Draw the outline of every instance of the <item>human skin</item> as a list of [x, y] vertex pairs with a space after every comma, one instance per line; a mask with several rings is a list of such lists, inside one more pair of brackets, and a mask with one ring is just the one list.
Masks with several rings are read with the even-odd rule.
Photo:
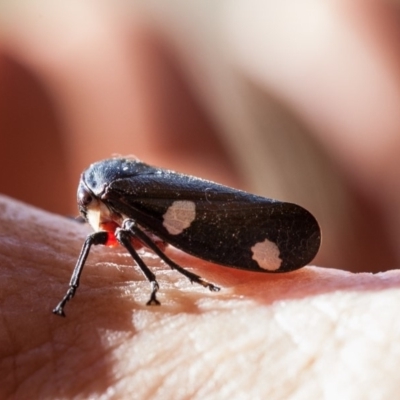
[[90, 397], [154, 399], [263, 398], [395, 398], [400, 389], [400, 384], [393, 369], [400, 361], [400, 324], [396, 310], [400, 300], [400, 273], [395, 271], [378, 274], [354, 274], [338, 270], [310, 267], [286, 274], [253, 273], [210, 264], [169, 248], [168, 254], [180, 264], [220, 286], [222, 291], [216, 293], [192, 284], [147, 252], [141, 254], [155, 273], [160, 285], [160, 306], [145, 306], [149, 293], [149, 285], [124, 249], [100, 246], [91, 252], [76, 295], [65, 307], [66, 319], [51, 313], [65, 292], [82, 243], [90, 229], [76, 221], [42, 211], [2, 196], [0, 202], [0, 321], [0, 397], [17, 399], [32, 398], [86, 398]]

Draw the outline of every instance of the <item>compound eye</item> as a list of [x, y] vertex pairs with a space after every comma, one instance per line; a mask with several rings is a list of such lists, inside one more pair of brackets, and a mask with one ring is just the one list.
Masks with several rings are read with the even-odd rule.
[[93, 200], [93, 196], [89, 190], [85, 187], [81, 185], [80, 185], [78, 189], [77, 195], [77, 199], [78, 205], [80, 208], [87, 208], [89, 205]]

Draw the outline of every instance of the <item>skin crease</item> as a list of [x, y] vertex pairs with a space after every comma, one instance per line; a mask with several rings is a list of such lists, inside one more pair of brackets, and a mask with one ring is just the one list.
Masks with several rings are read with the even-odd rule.
[[[214, 266], [169, 249], [168, 256], [221, 287], [219, 294], [191, 284], [146, 253], [144, 258], [159, 279], [161, 307], [145, 307], [150, 287], [122, 249], [99, 247], [90, 256], [76, 297], [66, 306], [67, 319], [56, 317], [50, 312], [64, 294], [84, 239], [90, 228], [3, 197], [0, 202], [0, 398], [12, 398], [183, 398], [395, 398], [399, 391], [400, 339], [396, 306], [400, 300], [400, 273], [391, 271], [374, 275], [345, 272], [341, 263], [335, 264], [336, 270], [311, 266], [287, 275], [258, 274]], [[1, 59], [0, 66], [1, 132], [10, 132], [2, 148], [2, 187], [8, 193], [32, 203], [61, 214], [76, 214], [73, 194], [81, 171], [91, 162], [109, 156], [111, 152], [133, 152], [145, 161], [240, 187], [246, 182], [236, 160], [217, 137], [212, 119], [188, 93], [179, 74], [163, 65], [153, 38], [126, 10], [88, 2], [70, 2], [64, 10], [45, 1], [14, 8], [1, 4], [0, 39]], [[398, 215], [397, 151], [396, 113], [386, 106], [385, 96], [359, 95], [369, 100], [375, 99], [376, 114], [385, 116], [385, 128], [374, 144], [354, 135], [372, 124], [364, 121], [363, 107], [352, 119], [352, 104], [362, 104], [351, 96], [345, 120], [338, 119], [343, 98], [336, 101], [305, 96], [315, 92], [292, 84], [287, 76], [263, 76], [269, 70], [257, 56], [262, 52], [246, 53], [257, 34], [237, 16], [246, 16], [262, 3], [238, 2], [223, 10], [226, 15], [225, 33], [230, 39], [231, 60], [243, 74], [262, 88], [270, 87], [319, 134], [331, 128], [321, 140], [357, 194], [374, 206], [372, 211], [383, 220], [388, 239], [380, 234], [371, 241], [377, 245], [376, 271], [389, 264], [386, 258], [398, 238], [396, 224], [390, 224]], [[343, 33], [343, 21], [355, 28], [366, 50], [382, 63], [372, 71], [370, 78], [383, 76], [394, 85], [376, 85], [395, 88], [397, 55], [390, 44], [397, 37], [384, 2], [359, 3], [328, 2], [329, 26]], [[182, 38], [189, 28], [167, 19], [166, 30]], [[161, 3], [152, 2], [154, 16], [166, 12]], [[180, 2], [168, 2], [171, 14], [179, 15]], [[190, 53], [194, 59], [204, 54], [195, 46]], [[355, 64], [356, 75], [366, 64]], [[316, 92], [331, 95], [331, 87]], [[378, 224], [363, 230], [373, 234]], [[316, 5], [304, 2], [304, 11]], [[383, 31], [389, 38], [381, 46]], [[312, 107], [323, 108], [313, 115]], [[370, 156], [375, 148], [378, 158]], [[265, 24], [249, 26], [266, 28]]]

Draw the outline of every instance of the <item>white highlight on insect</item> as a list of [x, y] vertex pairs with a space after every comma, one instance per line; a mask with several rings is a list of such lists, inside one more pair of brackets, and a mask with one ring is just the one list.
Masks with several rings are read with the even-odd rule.
[[175, 235], [182, 233], [184, 229], [188, 228], [195, 219], [196, 215], [195, 203], [191, 201], [174, 201], [163, 216], [163, 226], [167, 229], [170, 234]]
[[98, 231], [100, 228], [99, 229], [100, 223], [100, 210], [98, 209], [88, 209], [87, 212], [87, 219], [94, 231]]
[[87, 212], [86, 216], [89, 223], [92, 227], [95, 232], [101, 230], [101, 224], [112, 220], [110, 211], [105, 204], [100, 201], [93, 199], [91, 203], [87, 208]]
[[267, 239], [266, 238], [263, 242], [259, 242], [254, 245], [251, 249], [253, 253], [252, 259], [256, 261], [260, 268], [270, 271], [275, 271], [279, 269], [283, 260], [279, 257], [280, 253], [279, 249], [276, 244], [272, 242]]

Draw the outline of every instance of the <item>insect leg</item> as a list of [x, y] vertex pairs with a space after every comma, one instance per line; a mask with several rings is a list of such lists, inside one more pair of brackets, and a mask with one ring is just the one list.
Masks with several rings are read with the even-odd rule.
[[88, 235], [84, 243], [71, 277], [69, 288], [63, 298], [59, 303], [53, 310], [53, 313], [60, 316], [65, 317], [64, 308], [65, 304], [74, 297], [76, 290], [78, 287], [81, 274], [92, 245], [96, 245], [105, 244], [108, 239], [108, 233], [103, 231], [99, 231], [92, 234]]
[[122, 229], [118, 229], [116, 232], [116, 237], [119, 242], [126, 248], [134, 260], [136, 262], [151, 285], [151, 289], [152, 289], [149, 301], [145, 304], [150, 305], [160, 305], [160, 302], [156, 299], [156, 294], [159, 288], [159, 286], [155, 276], [143, 261], [138, 254], [134, 248], [131, 243], [131, 239], [133, 234], [130, 230]]
[[183, 268], [177, 264], [164, 254], [146, 233], [144, 233], [141, 229], [137, 227], [134, 221], [128, 219], [123, 222], [124, 228], [128, 230], [145, 244], [172, 269], [177, 271], [189, 279], [192, 283], [194, 282], [203, 286], [207, 288], [211, 291], [219, 291], [220, 288], [211, 283], [207, 281], [203, 278]]

